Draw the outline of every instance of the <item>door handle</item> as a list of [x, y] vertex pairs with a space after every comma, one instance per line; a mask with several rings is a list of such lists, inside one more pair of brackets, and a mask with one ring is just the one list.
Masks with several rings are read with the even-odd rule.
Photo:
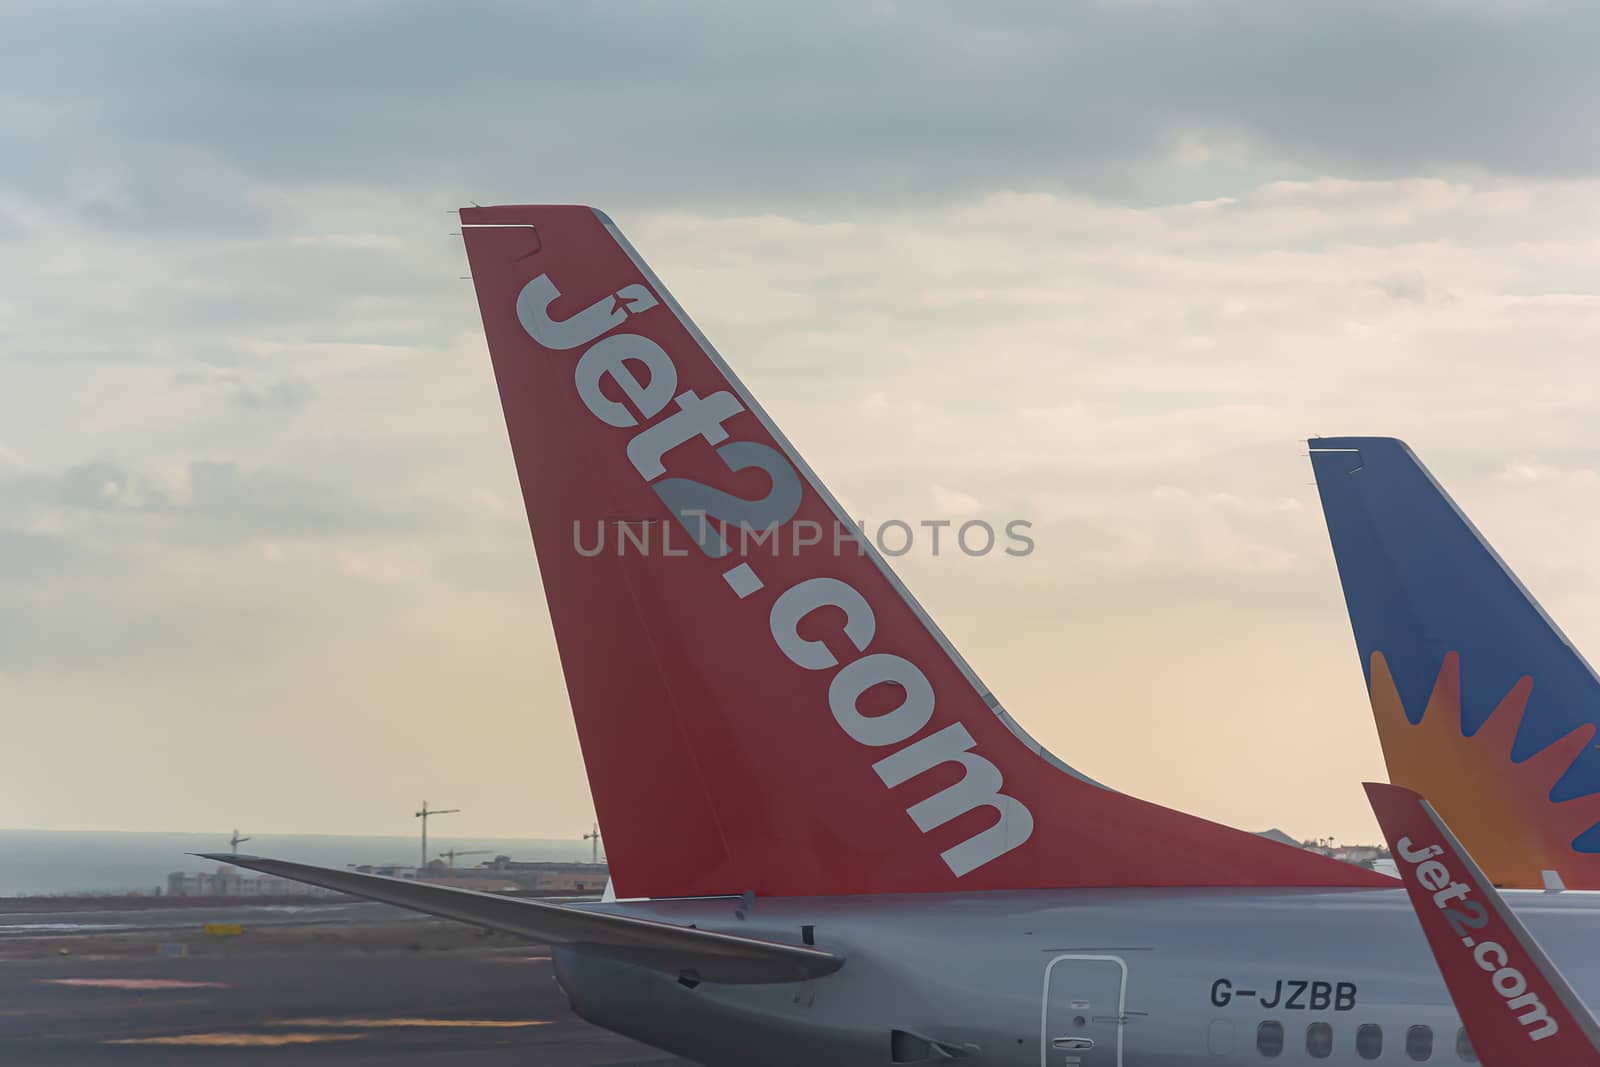
[[1095, 1043], [1092, 1038], [1084, 1037], [1057, 1037], [1052, 1042], [1052, 1046], [1057, 1049], [1066, 1050], [1088, 1050], [1093, 1048]]

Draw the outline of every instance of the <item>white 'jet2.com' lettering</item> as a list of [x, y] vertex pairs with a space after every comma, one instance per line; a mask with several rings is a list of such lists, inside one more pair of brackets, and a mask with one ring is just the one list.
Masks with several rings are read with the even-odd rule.
[[1445, 864], [1437, 859], [1446, 850], [1437, 844], [1416, 850], [1408, 836], [1397, 843], [1396, 857], [1412, 867], [1405, 873], [1433, 894], [1433, 900], [1472, 957], [1478, 968], [1490, 975], [1489, 980], [1497, 994], [1505, 999], [1508, 1009], [1518, 1013], [1517, 1022], [1527, 1030], [1530, 1041], [1541, 1041], [1557, 1033], [1560, 1027], [1537, 994], [1529, 990], [1526, 976], [1518, 968], [1511, 966], [1508, 951], [1495, 940], [1477, 940], [1469, 931], [1482, 929], [1488, 925], [1490, 912], [1482, 901], [1471, 899], [1472, 886], [1455, 879]]
[[[731, 439], [724, 424], [747, 409], [731, 391], [720, 390], [702, 398], [693, 390], [678, 391], [678, 368], [660, 345], [639, 333], [613, 332], [633, 317], [659, 306], [658, 298], [642, 283], [630, 283], [564, 320], [551, 319], [548, 308], [561, 292], [545, 273], [523, 286], [515, 310], [524, 330], [542, 347], [562, 352], [585, 348], [573, 371], [577, 393], [593, 416], [616, 429], [638, 428], [624, 447], [629, 461], [706, 556], [719, 560], [734, 551], [718, 528], [775, 529], [793, 520], [805, 495], [802, 481], [787, 457], [767, 444]], [[1026, 806], [999, 791], [1005, 783], [997, 766], [974, 751], [976, 742], [960, 722], [917, 737], [932, 719], [936, 697], [922, 669], [901, 656], [869, 651], [878, 621], [862, 593], [839, 579], [821, 576], [802, 580], [775, 598], [768, 623], [777, 646], [793, 664], [810, 671], [834, 671], [828, 693], [829, 710], [842, 730], [860, 745], [893, 750], [872, 765], [885, 787], [894, 788], [947, 763], [961, 766], [963, 778], [906, 810], [924, 834], [983, 806], [999, 816], [993, 825], [940, 854], [956, 877], [965, 875], [1023, 844], [1031, 835], [1034, 820]], [[731, 473], [759, 467], [772, 484], [766, 496], [754, 501], [687, 478], [667, 477], [667, 453], [697, 438], [710, 445]], [[861, 656], [842, 664], [823, 642], [800, 637], [800, 622], [825, 606], [844, 611], [843, 636]], [[867, 691], [883, 683], [897, 684], [901, 705], [886, 714], [864, 715], [858, 704]], [[741, 600], [762, 587], [750, 566], [740, 563], [723, 575]]]

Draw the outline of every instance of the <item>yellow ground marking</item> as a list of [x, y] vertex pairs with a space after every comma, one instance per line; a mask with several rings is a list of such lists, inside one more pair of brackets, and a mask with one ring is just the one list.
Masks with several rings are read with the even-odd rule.
[[149, 1045], [215, 1047], [275, 1047], [330, 1042], [359, 1040], [366, 1036], [362, 1034], [328, 1033], [289, 1033], [267, 1034], [216, 1032], [184, 1034], [153, 1037], [112, 1039], [102, 1043], [113, 1045]]

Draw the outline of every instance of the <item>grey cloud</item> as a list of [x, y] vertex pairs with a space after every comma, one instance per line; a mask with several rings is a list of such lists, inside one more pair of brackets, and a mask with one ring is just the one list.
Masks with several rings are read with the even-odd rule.
[[326, 533], [347, 524], [356, 513], [355, 507], [346, 508], [336, 495], [317, 486], [276, 477], [265, 472], [246, 472], [233, 462], [197, 461], [188, 465], [193, 513], [218, 522], [264, 533]]
[[1393, 299], [1406, 302], [1421, 303], [1427, 300], [1429, 294], [1425, 278], [1417, 271], [1398, 273], [1379, 279], [1374, 283], [1381, 292]]
[[139, 484], [129, 472], [110, 462], [96, 461], [69, 467], [60, 478], [58, 496], [59, 502], [70, 507], [107, 510], [123, 508], [137, 510], [166, 508], [165, 495], [145, 484]]
[[313, 400], [316, 394], [314, 386], [306, 379], [285, 379], [260, 387], [243, 384], [239, 385], [234, 394], [234, 401], [240, 407], [251, 410], [295, 411], [305, 407]]
[[291, 377], [262, 380], [236, 368], [241, 361], [225, 354], [211, 353], [198, 358], [202, 368], [183, 370], [174, 375], [173, 381], [177, 386], [224, 391], [234, 406], [247, 411], [293, 413], [308, 407], [317, 397], [317, 388], [308, 378]]
[[[119, 227], [254, 226], [264, 214], [294, 215], [294, 199], [233, 199], [185, 176], [198, 160], [267, 183], [401, 185], [439, 200], [578, 197], [609, 202], [817, 204], [847, 188], [855, 200], [1074, 183], [1135, 195], [1148, 184], [1139, 166], [1167, 155], [1178, 131], [1216, 132], [1303, 167], [1382, 175], [1442, 164], [1539, 175], [1600, 172], [1600, 82], [1590, 43], [1600, 36], [1600, 7], [1564, 3], [1503, 10], [1366, 3], [1281, 5], [1263, 0], [1146, 4], [814, 5], [788, 11], [721, 3], [673, 6], [287, 4], [231, 10], [185, 4], [106, 10], [81, 20], [57, 7], [11, 15], [5, 61], [13, 79], [45, 103], [13, 110], [9, 124], [29, 149], [17, 178], [36, 195], [59, 192], [63, 174], [79, 176], [78, 211]], [[63, 112], [82, 122], [78, 137], [57, 137]]]
[[0, 528], [0, 583], [11, 583], [40, 580], [66, 570], [82, 571], [87, 563], [85, 554], [69, 541], [62, 537], [10, 529]]
[[11, 483], [9, 494], [0, 492], [0, 500], [8, 499], [20, 508], [51, 502], [77, 512], [140, 516], [163, 520], [162, 525], [123, 532], [145, 544], [204, 543], [225, 545], [257, 537], [329, 537], [348, 533], [399, 534], [429, 525], [428, 513], [413, 502], [354, 487], [266, 470], [248, 469], [233, 461], [194, 460], [183, 465], [181, 477], [162, 478], [103, 460], [69, 466], [53, 483], [53, 495], [39, 492], [49, 482], [35, 478]]
[[192, 673], [196, 664], [239, 655], [241, 650], [270, 643], [274, 629], [312, 626], [311, 612], [272, 601], [259, 591], [249, 611], [239, 611], [236, 604], [195, 582], [180, 583], [169, 577], [154, 586], [130, 568], [109, 566], [104, 560], [96, 575], [80, 567], [56, 581], [31, 588], [7, 587], [9, 610], [0, 612], [0, 673], [52, 677], [89, 671], [128, 672], [157, 666]]
[[[210, 658], [232, 656], [314, 625], [353, 626], [378, 604], [395, 608], [406, 593], [341, 572], [341, 560], [404, 548], [433, 520], [431, 511], [359, 484], [336, 485], [297, 474], [251, 469], [230, 461], [191, 461], [168, 475], [103, 459], [75, 465], [53, 474], [26, 473], [0, 479], [0, 675], [145, 668], [154, 663], [176, 664], [186, 673]], [[338, 608], [350, 617], [335, 625], [317, 596], [325, 583], [361, 581], [359, 592]]]
[[[905, 568], [914, 589], [945, 590], [941, 620], [1027, 615], [1049, 625], [971, 627], [970, 651], [1055, 667], [1073, 618], [1157, 618], [1174, 603], [1208, 620], [1197, 647], [1277, 619], [1289, 648], [1319, 648], [1300, 623], [1342, 629], [1342, 607], [1299, 443], [1310, 432], [1402, 432], [1443, 464], [1451, 441], [1498, 473], [1510, 440], [1535, 461], [1582, 450], [1593, 439], [1592, 313], [1578, 300], [1594, 265], [1592, 187], [1493, 181], [1226, 183], [1230, 203], [1132, 211], [1097, 198], [963, 195], [988, 188], [1094, 184], [1134, 200], [1166, 181], [1175, 201], [1206, 197], [1232, 144], [1274, 178], [1394, 170], [1413, 176], [1440, 162], [1551, 174], [1548, 156], [1515, 145], [1553, 124], [1581, 156], [1594, 92], [1555, 35], [1592, 36], [1592, 15], [1556, 6], [1515, 14], [1188, 3], [1172, 0], [1119, 8], [1012, 8], [1008, 29], [988, 7], [818, 7], [759, 26], [740, 8], [441, 9], [386, 5], [107, 8], [74, 25], [46, 8], [0, 15], [0, 60], [16, 87], [0, 94], [0, 140], [20, 146], [0, 178], [0, 212], [27, 226], [27, 244], [0, 269], [0, 419], [27, 472], [0, 478], [0, 601], [0, 665], [81, 678], [86, 664], [184, 678], [228, 666], [228, 685], [258, 689], [291, 668], [304, 673], [307, 708], [334, 718], [379, 701], [361, 677], [358, 701], [338, 701], [323, 655], [401, 618], [418, 629], [382, 654], [425, 675], [455, 647], [524, 669], [530, 648], [545, 658], [536, 691], [561, 699], [546, 615], [470, 285], [447, 211], [461, 196], [605, 201], [833, 486], [882, 516], [923, 506], [928, 483], [967, 488], [990, 509], [1038, 517], [1040, 552], [1009, 569]], [[1216, 493], [1275, 498], [1300, 486], [1298, 513], [1230, 508]], [[1545, 504], [1526, 515], [1538, 545], [1572, 524]], [[1176, 130], [1196, 132], [1199, 160], [1159, 165]], [[875, 391], [890, 400], [842, 436], [852, 400]], [[213, 700], [180, 693], [169, 702], [209, 721]], [[1050, 703], [1060, 682], [1025, 678], [1020, 688]], [[1473, 39], [1482, 74], [1450, 67]], [[1360, 697], [1345, 645], [1326, 648]], [[1194, 502], [1143, 492], [1167, 483], [1192, 489]], [[1439, 468], [1450, 485], [1472, 486], [1471, 470]], [[1046, 488], [1063, 501], [1055, 513], [1029, 503]], [[479, 486], [504, 498], [492, 510], [472, 503]], [[1107, 650], [1090, 639], [1077, 654], [1090, 664]], [[159, 737], [140, 758], [170, 757]]]
[[[437, 317], [424, 310], [427, 297], [449, 289], [461, 267], [459, 241], [452, 248], [442, 212], [438, 229], [417, 244], [433, 255], [417, 255], [417, 246], [399, 254], [359, 247], [327, 247], [297, 242], [282, 230], [242, 248], [226, 232], [202, 239], [147, 241], [130, 234], [110, 235], [98, 230], [36, 231], [34, 253], [0, 265], [0, 289], [17, 296], [19, 326], [25, 298], [28, 332], [12, 344], [0, 344], [0, 367], [31, 375], [80, 373], [91, 364], [102, 378], [108, 366], [179, 368], [195, 382], [233, 367], [247, 388], [239, 403], [302, 406], [310, 399], [302, 385], [270, 383], [327, 374], [329, 361], [316, 347], [342, 344], [408, 346], [444, 340]], [[75, 260], [64, 285], [61, 270], [41, 271], [38, 260], [59, 252]], [[260, 354], [268, 347], [283, 352], [284, 361], [273, 369]], [[470, 288], [461, 282], [462, 307], [470, 307]], [[0, 304], [0, 339], [7, 332]]]
[[196, 520], [193, 532], [203, 537], [230, 539], [267, 536], [329, 536], [356, 532], [399, 533], [426, 525], [428, 518], [416, 509], [363, 491], [359, 486], [329, 484], [267, 471], [242, 469], [237, 463], [225, 461], [193, 461], [187, 466], [191, 500], [185, 511]]

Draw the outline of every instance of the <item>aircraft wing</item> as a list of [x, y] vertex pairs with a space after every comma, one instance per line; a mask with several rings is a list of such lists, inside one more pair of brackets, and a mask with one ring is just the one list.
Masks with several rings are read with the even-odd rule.
[[843, 965], [844, 957], [814, 948], [692, 928], [640, 918], [476, 891], [246, 855], [196, 854], [209, 859], [553, 945], [572, 945], [672, 974], [715, 983], [754, 984], [802, 981], [833, 973]]
[[1600, 1027], [1564, 978], [1428, 802], [1412, 790], [1369, 782], [1365, 787], [1446, 985], [1480, 1062], [1487, 1067], [1600, 1067]]

